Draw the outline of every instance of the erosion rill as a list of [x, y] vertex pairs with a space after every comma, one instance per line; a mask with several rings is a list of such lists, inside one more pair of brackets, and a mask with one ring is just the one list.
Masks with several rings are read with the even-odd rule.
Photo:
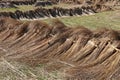
[[3, 53], [0, 53], [0, 57], [5, 59], [8, 60], [14, 60], [29, 64], [30, 65], [34, 66], [37, 64], [49, 64], [49, 69], [53, 69], [50, 67], [53, 67], [59, 71], [64, 71], [65, 75], [65, 79], [70, 80], [98, 80], [96, 79], [103, 80], [108, 80], [112, 79], [119, 80], [119, 76], [120, 66], [120, 49], [119, 51], [120, 45], [120, 32], [118, 31], [108, 29], [94, 30], [92, 31], [88, 29], [83, 27], [79, 27], [73, 28], [68, 27], [58, 20], [55, 20], [51, 26], [43, 22], [39, 21], [33, 21], [23, 22], [19, 21], [9, 18], [0, 18], [0, 49]]

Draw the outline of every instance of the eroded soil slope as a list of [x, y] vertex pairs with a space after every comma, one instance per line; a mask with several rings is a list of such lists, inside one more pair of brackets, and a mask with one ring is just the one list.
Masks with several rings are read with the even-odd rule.
[[0, 21], [0, 54], [1, 60], [9, 61], [13, 61], [12, 60], [27, 64], [31, 66], [34, 66], [38, 64], [48, 64], [50, 65], [46, 68], [48, 71], [57, 70], [61, 71], [65, 73], [65, 79], [70, 80], [91, 80], [91, 79], [95, 80], [99, 79], [100, 80], [107, 80], [112, 79], [117, 80], [120, 78], [119, 74], [120, 66], [120, 49], [119, 51], [120, 45], [120, 31], [107, 29], [96, 30], [92, 31], [84, 27], [80, 27], [72, 28], [68, 27], [58, 20], [53, 21], [53, 25], [49, 25], [41, 21], [31, 21], [23, 22], [19, 21], [9, 18], [1, 18]]

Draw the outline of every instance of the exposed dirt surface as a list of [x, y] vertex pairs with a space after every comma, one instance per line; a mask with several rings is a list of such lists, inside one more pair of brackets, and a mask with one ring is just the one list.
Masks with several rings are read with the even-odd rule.
[[[98, 30], [94, 30], [92, 31], [88, 29], [83, 27], [79, 27], [73, 28], [68, 27], [58, 20], [54, 20], [52, 25], [51, 26], [41, 21], [31, 21], [23, 22], [19, 21], [9, 18], [0, 18], [0, 49], [1, 65], [4, 61], [5, 65], [9, 66], [9, 69], [13, 71], [14, 74], [18, 76], [22, 76], [27, 80], [27, 76], [10, 64], [9, 61], [15, 61], [23, 63], [30, 66], [34, 67], [39, 64], [43, 64], [48, 66], [44, 68], [46, 69], [46, 70], [51, 72], [52, 71], [57, 70], [64, 73], [65, 74], [64, 78], [68, 80], [91, 80], [91, 79], [95, 80], [99, 79], [100, 80], [107, 80], [112, 79], [117, 80], [119, 79], [119, 75], [120, 59], [120, 49], [119, 51], [120, 45], [120, 31], [118, 30], [104, 29]], [[35, 80], [33, 79], [31, 78], [31, 80]], [[16, 74], [14, 73], [19, 72]]]

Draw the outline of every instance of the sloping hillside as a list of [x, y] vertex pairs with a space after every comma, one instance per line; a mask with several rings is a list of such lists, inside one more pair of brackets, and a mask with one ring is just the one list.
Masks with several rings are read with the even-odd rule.
[[[101, 79], [101, 80], [110, 78], [111, 79], [115, 79], [115, 80], [119, 79], [119, 72], [118, 74], [119, 68], [119, 63], [120, 59], [119, 55], [120, 41], [120, 31], [118, 30], [106, 29], [94, 30], [90, 30], [84, 27], [80, 27], [72, 28], [68, 27], [58, 20], [53, 21], [53, 23], [51, 26], [41, 21], [33, 21], [23, 22], [19, 21], [9, 18], [1, 18], [0, 21], [0, 39], [1, 59], [2, 63], [8, 66], [7, 70], [8, 69], [12, 70], [14, 74], [15, 73], [16, 73], [26, 79], [27, 75], [25, 75], [15, 67], [8, 62], [11, 61], [15, 61], [20, 62], [33, 67], [40, 64], [46, 65], [48, 66], [44, 69], [51, 72], [52, 71], [56, 70], [63, 73], [64, 79], [71, 80], [82, 79], [86, 80], [97, 79]], [[8, 74], [12, 74], [12, 73], [8, 73]], [[30, 78], [29, 75], [28, 78]]]

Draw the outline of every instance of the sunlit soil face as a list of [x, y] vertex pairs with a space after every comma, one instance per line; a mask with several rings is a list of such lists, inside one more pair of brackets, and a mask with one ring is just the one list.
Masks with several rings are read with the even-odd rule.
[[5, 1], [0, 1], [0, 57], [0, 80], [119, 80], [120, 76], [119, 77], [120, 71], [120, 64], [119, 66], [120, 60], [120, 20], [120, 10], [119, 5], [120, 1], [116, 0], [103, 0], [93, 0], [89, 1], [83, 0], [56, 0], [46, 1], [34, 0], [24, 1], [26, 0], [9, 1], [3, 0]]
[[56, 71], [56, 70], [63, 73], [64, 79], [74, 79], [72, 80], [81, 79], [105, 79], [109, 78], [114, 79], [119, 76], [117, 71], [119, 70], [119, 63], [120, 59], [119, 55], [120, 39], [120, 34], [119, 30], [106, 29], [94, 30], [90, 30], [84, 27], [80, 27], [72, 28], [68, 27], [58, 20], [54, 20], [52, 24], [53, 25], [50, 25], [44, 22], [40, 21], [28, 21], [24, 22], [9, 18], [1, 18], [0, 21], [0, 38], [1, 60], [1, 64], [7, 65], [9, 69], [21, 76], [27, 77], [27, 75], [25, 75], [10, 63], [10, 61], [16, 61], [32, 67], [36, 67], [37, 65], [42, 64], [46, 65], [45, 70], [50, 72], [52, 71]]

